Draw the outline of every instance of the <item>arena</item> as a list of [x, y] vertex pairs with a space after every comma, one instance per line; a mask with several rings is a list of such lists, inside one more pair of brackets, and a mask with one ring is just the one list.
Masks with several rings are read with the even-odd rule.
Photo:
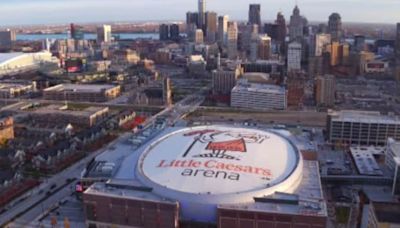
[[[246, 221], [253, 225], [244, 227], [265, 227], [261, 224], [289, 224], [293, 228], [297, 224], [307, 227], [324, 227], [326, 223], [326, 206], [323, 200], [318, 171], [318, 164], [314, 161], [304, 161], [298, 148], [290, 139], [290, 134], [284, 132], [228, 126], [215, 126], [214, 125], [186, 128], [172, 128], [151, 140], [140, 148], [117, 159], [109, 157], [103, 161], [113, 167], [110, 177], [97, 182], [87, 189], [83, 195], [88, 226], [100, 227], [110, 225], [118, 225], [122, 227], [191, 227], [195, 224], [201, 227], [234, 227], [238, 224]], [[241, 213], [247, 213], [247, 219], [241, 218]], [[290, 215], [284, 219], [279, 215]]]

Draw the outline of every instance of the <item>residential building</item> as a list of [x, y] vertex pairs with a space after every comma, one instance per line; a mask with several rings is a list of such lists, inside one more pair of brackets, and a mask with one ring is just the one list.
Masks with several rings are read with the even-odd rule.
[[336, 83], [335, 76], [333, 75], [326, 75], [322, 76], [318, 76], [316, 79], [316, 94], [315, 92], [316, 101], [317, 105], [328, 107], [333, 107], [335, 103], [335, 93]]

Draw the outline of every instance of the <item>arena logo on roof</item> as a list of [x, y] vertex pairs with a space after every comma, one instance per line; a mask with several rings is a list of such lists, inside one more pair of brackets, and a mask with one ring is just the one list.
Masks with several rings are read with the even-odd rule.
[[[269, 180], [272, 176], [271, 172], [269, 169], [247, 165], [243, 165], [226, 162], [226, 160], [236, 161], [240, 161], [244, 153], [249, 153], [247, 149], [249, 144], [262, 144], [265, 140], [269, 139], [270, 136], [253, 133], [244, 133], [228, 131], [223, 131], [211, 129], [186, 132], [183, 137], [192, 137], [193, 141], [185, 151], [182, 156], [182, 160], [161, 160], [157, 167], [160, 168], [185, 168], [181, 174], [183, 176], [195, 176], [202, 175], [205, 177], [221, 177], [224, 179], [239, 180], [241, 173], [260, 175], [262, 179]], [[192, 149], [199, 146], [204, 148], [201, 153], [194, 153], [200, 150], [194, 150]], [[189, 156], [192, 160], [186, 160]], [[206, 159], [200, 161], [201, 158]], [[255, 156], [250, 154], [249, 156]]]

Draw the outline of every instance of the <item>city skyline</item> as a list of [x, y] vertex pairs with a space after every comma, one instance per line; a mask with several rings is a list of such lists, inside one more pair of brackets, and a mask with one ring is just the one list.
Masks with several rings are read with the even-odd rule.
[[[54, 1], [44, 0], [31, 1], [29, 0], [17, 0], [15, 1], [2, 3], [0, 10], [0, 18], [3, 26], [12, 25], [45, 24], [57, 24], [73, 22], [83, 23], [96, 22], [139, 21], [168, 21], [175, 20], [184, 21], [186, 11], [197, 11], [197, 0], [174, 0], [164, 1], [156, 0], [143, 4], [143, 1], [139, 0], [130, 1], [126, 0], [116, 0], [112, 1], [106, 0], [69, 0], [67, 5], [65, 0]], [[344, 22], [395, 23], [399, 20], [396, 9], [400, 9], [400, 1], [394, 0], [370, 0], [367, 2], [360, 0], [302, 0], [297, 2], [301, 11], [301, 14], [305, 16], [311, 21], [327, 21], [329, 15], [333, 12], [337, 12], [341, 15]], [[270, 21], [275, 19], [278, 12], [282, 11], [286, 18], [289, 18], [295, 5], [295, 1], [291, 0], [278, 1], [276, 0], [254, 1], [250, 0], [241, 0], [234, 4], [226, 4], [228, 0], [215, 0], [213, 1], [207, 1], [207, 11], [214, 11], [221, 15], [230, 15], [231, 20], [247, 20], [249, 3], [261, 4], [261, 15], [262, 21]], [[147, 13], [155, 9], [169, 9], [154, 13]], [[360, 13], [354, 13], [354, 9], [358, 7]]]

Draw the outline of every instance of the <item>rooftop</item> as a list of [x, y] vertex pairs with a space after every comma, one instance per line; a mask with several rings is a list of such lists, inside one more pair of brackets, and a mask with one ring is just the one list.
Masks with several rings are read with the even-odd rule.
[[20, 56], [24, 55], [24, 53], [20, 52], [14, 52], [10, 53], [0, 53], [0, 64], [7, 61]]
[[344, 110], [342, 111], [330, 111], [329, 114], [332, 118], [332, 120], [336, 121], [347, 122], [368, 123], [393, 124], [400, 124], [400, 119], [398, 116], [384, 115], [380, 114], [379, 112], [369, 111], [362, 111], [348, 110]]
[[32, 113], [37, 114], [66, 114], [76, 116], [83, 116], [87, 117], [103, 111], [108, 111], [108, 107], [88, 107], [84, 109], [80, 110], [74, 110], [68, 109], [68, 107], [64, 105], [57, 105], [53, 104], [48, 106], [40, 107]]
[[376, 161], [373, 155], [372, 150], [368, 150], [365, 148], [355, 147], [351, 147], [350, 149], [353, 159], [354, 160], [358, 170], [361, 175], [381, 176], [384, 174], [383, 173]]
[[286, 91], [287, 90], [283, 87], [275, 85], [267, 84], [254, 83], [250, 83], [245, 80], [243, 82], [243, 79], [241, 83], [240, 81], [232, 90], [232, 92], [242, 92], [246, 91], [251, 92], [268, 93], [279, 94], [284, 94]]
[[107, 90], [116, 87], [115, 85], [107, 84], [61, 84], [46, 89], [43, 91], [53, 91], [64, 92], [62, 91], [69, 92], [100, 92], [103, 90]]
[[23, 89], [27, 87], [31, 87], [32, 85], [33, 84], [21, 83], [0, 83], [0, 91], [6, 91], [18, 89]]
[[378, 202], [374, 202], [372, 203], [374, 211], [378, 221], [382, 223], [400, 224], [400, 203], [396, 203]]

